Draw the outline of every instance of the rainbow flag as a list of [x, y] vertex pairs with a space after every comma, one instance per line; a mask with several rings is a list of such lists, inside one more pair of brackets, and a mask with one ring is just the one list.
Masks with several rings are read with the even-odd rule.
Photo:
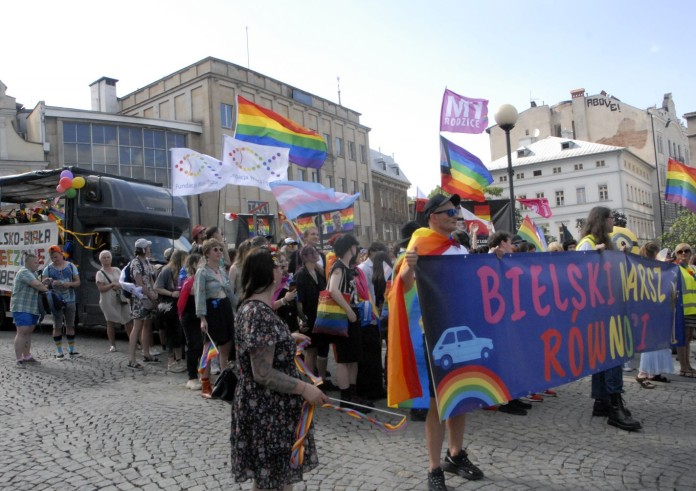
[[475, 201], [481, 202], [485, 201], [484, 189], [493, 182], [493, 178], [480, 159], [441, 136], [441, 160], [440, 164], [441, 172], [441, 186], [444, 191]]
[[540, 230], [527, 214], [517, 232], [518, 235], [527, 242], [534, 245], [538, 252], [546, 252], [547, 248], [545, 239], [542, 232], [540, 236]]
[[322, 136], [315, 131], [302, 127], [278, 114], [254, 103], [240, 96], [237, 96], [237, 120], [234, 139], [241, 140], [260, 145], [289, 148], [289, 161], [303, 167], [320, 168], [324, 163], [327, 153], [327, 145]]
[[212, 342], [208, 342], [204, 347], [203, 354], [201, 357], [199, 366], [198, 371], [199, 373], [203, 373], [206, 368], [212, 360], [212, 359], [216, 357], [220, 354]]
[[354, 207], [349, 208], [331, 213], [323, 214], [322, 219], [325, 226], [326, 234], [332, 234], [336, 232], [343, 232], [352, 231], [354, 228]]
[[665, 194], [665, 200], [673, 202], [681, 205], [696, 213], [696, 169], [680, 163], [673, 159], [669, 159], [668, 164], [667, 176]]
[[[416, 288], [417, 285], [409, 291], [405, 291], [400, 276], [400, 271], [404, 264], [404, 255], [395, 264], [392, 285], [389, 289], [387, 297], [390, 313], [388, 323], [387, 399], [390, 406], [396, 405], [427, 408], [428, 391], [427, 372], [420, 319], [420, 311]], [[410, 250], [417, 246], [419, 255], [440, 255], [453, 246], [450, 238], [441, 235], [427, 228], [420, 228], [413, 234], [407, 249]], [[421, 405], [425, 400], [425, 406]]]

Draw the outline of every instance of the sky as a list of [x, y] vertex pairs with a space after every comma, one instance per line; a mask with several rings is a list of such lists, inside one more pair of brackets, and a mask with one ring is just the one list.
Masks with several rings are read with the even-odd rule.
[[[696, 111], [692, 34], [696, 3], [689, 0], [654, 1], [638, 0], [584, 1], [542, 0], [484, 2], [471, 0], [352, 0], [348, 2], [301, 0], [294, 2], [279, 0], [118, 1], [104, 2], [69, 0], [62, 1], [4, 0], [2, 7], [4, 20], [0, 32], [4, 41], [0, 56], [0, 79], [7, 87], [7, 94], [29, 109], [42, 100], [49, 106], [90, 109], [90, 84], [103, 76], [118, 78], [117, 95], [121, 97], [209, 56], [237, 64], [337, 103], [339, 82], [342, 105], [361, 113], [360, 123], [370, 128], [370, 148], [393, 156], [413, 185], [408, 195], [416, 195], [416, 183], [426, 194], [439, 184], [439, 112], [445, 87], [466, 97], [489, 99], [489, 122], [500, 105], [512, 104], [521, 112], [533, 102], [552, 105], [570, 98], [570, 91], [582, 87], [591, 95], [604, 91], [639, 109], [661, 104], [664, 93], [672, 92], [678, 115]], [[479, 135], [446, 135], [486, 163], [491, 160], [487, 133]]]

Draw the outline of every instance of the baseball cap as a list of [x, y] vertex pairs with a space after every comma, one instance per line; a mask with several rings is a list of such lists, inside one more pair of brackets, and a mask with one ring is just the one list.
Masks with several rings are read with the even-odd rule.
[[291, 238], [286, 238], [284, 241], [285, 244], [288, 245], [295, 245], [299, 243], [295, 240], [296, 239]]
[[449, 198], [441, 194], [437, 194], [431, 197], [425, 206], [423, 211], [426, 218], [427, 219], [434, 210], [443, 205], [448, 201], [452, 203], [456, 207], [460, 206], [461, 199], [458, 194], [452, 194]]
[[143, 238], [141, 238], [135, 241], [135, 248], [144, 249], [152, 245], [152, 242], [147, 240]]
[[196, 225], [192, 230], [191, 238], [194, 240], [198, 235], [204, 231], [207, 228], [201, 225]]

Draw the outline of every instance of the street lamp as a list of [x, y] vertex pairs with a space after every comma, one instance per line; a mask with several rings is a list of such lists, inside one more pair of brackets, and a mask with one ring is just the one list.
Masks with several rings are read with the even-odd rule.
[[516, 234], [515, 213], [515, 202], [511, 153], [510, 132], [514, 127], [518, 118], [518, 112], [515, 107], [509, 104], [505, 104], [500, 106], [494, 117], [497, 124], [505, 133], [506, 137], [507, 150], [508, 174], [510, 201], [510, 216], [511, 232]]

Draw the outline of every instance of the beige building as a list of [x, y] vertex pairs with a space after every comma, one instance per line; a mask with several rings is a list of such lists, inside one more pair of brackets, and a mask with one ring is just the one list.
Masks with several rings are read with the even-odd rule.
[[[667, 161], [670, 157], [690, 165], [692, 153], [689, 148], [686, 129], [678, 116], [670, 93], [665, 94], [661, 106], [642, 109], [634, 107], [603, 91], [596, 95], [588, 95], [583, 88], [571, 91], [571, 99], [552, 106], [532, 103], [532, 107], [520, 112], [517, 123], [510, 133], [512, 152], [551, 136], [625, 148], [638, 158], [659, 170], [658, 176], [652, 175], [652, 202], [656, 211], [661, 201], [663, 213], [655, 212], [658, 235], [662, 227], [659, 218], [664, 217], [665, 229], [673, 222], [678, 206], [658, 199], [664, 194]], [[496, 125], [487, 130], [490, 136], [491, 159], [495, 161], [506, 155], [505, 133]]]
[[7, 87], [0, 80], [0, 175], [11, 175], [48, 168], [48, 163], [46, 159], [45, 145], [39, 142], [31, 142], [26, 140], [26, 112], [22, 111], [22, 106], [16, 103], [16, 99], [6, 94]]
[[[258, 73], [228, 62], [210, 57], [193, 64], [118, 99], [118, 112], [122, 115], [135, 116], [149, 120], [171, 120], [201, 124], [202, 132], [198, 140], [191, 143], [190, 147], [200, 152], [221, 159], [224, 135], [233, 135], [236, 122], [236, 96], [240, 95], [323, 135], [328, 143], [329, 156], [321, 170], [306, 169], [292, 164], [289, 171], [289, 180], [313, 181], [346, 193], [361, 192], [361, 197], [355, 204], [355, 234], [364, 245], [374, 240], [374, 213], [371, 198], [372, 179], [370, 170], [368, 128], [360, 124], [359, 113]], [[265, 202], [269, 202], [268, 213], [275, 214], [278, 210], [272, 193], [253, 187], [228, 186], [220, 193], [208, 193], [190, 199], [191, 218], [195, 223], [224, 225], [228, 235], [232, 233], [229, 222], [222, 221], [222, 213], [245, 213]], [[108, 95], [108, 90], [104, 90], [108, 98], [115, 98], [115, 93]]]
[[403, 173], [399, 166], [392, 157], [371, 149], [370, 154], [372, 166], [372, 192], [375, 205], [375, 235], [374, 240], [379, 241], [388, 245], [393, 245], [400, 240], [400, 230], [402, 225], [409, 220], [409, 212], [407, 192], [411, 184]]

